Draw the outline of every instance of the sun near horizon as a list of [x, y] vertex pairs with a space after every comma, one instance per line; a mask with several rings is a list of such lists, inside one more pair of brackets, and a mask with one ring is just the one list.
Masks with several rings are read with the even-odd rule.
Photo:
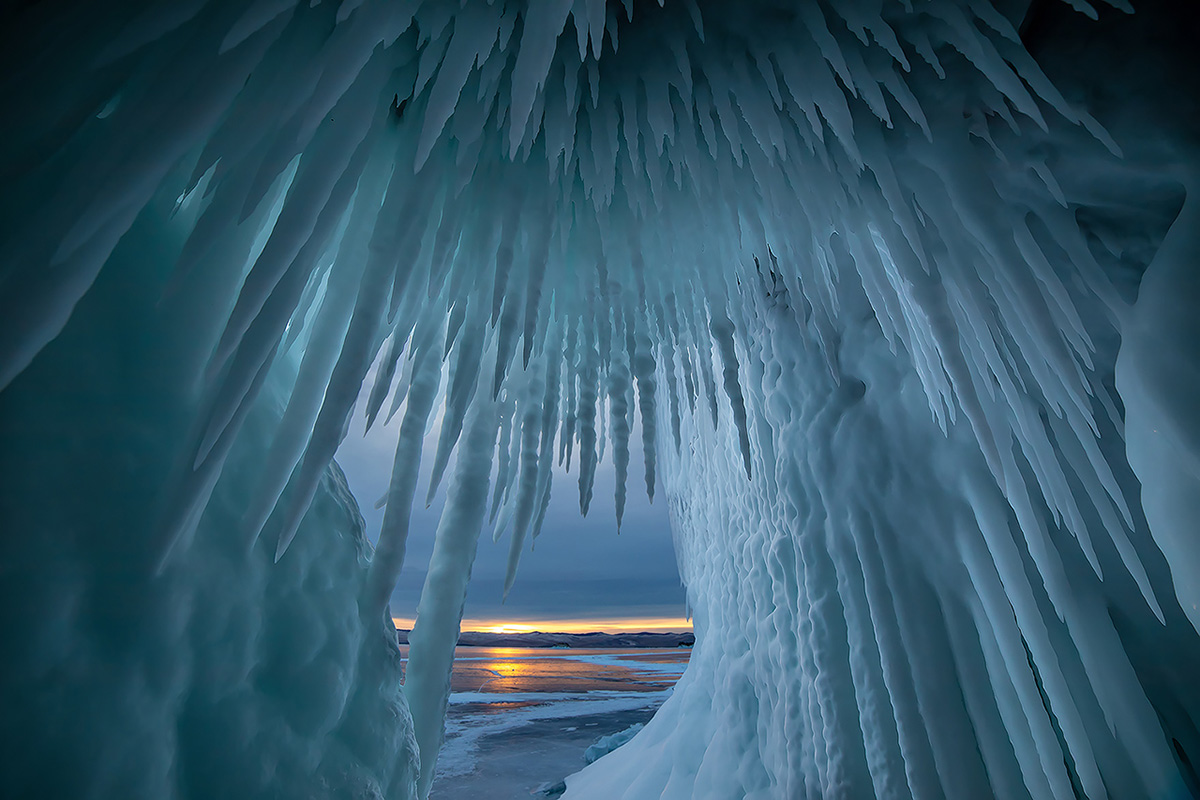
[[[538, 619], [504, 620], [463, 618], [460, 630], [464, 632], [477, 632], [511, 634], [520, 634], [537, 632], [578, 634], [596, 632], [617, 634], [641, 632], [660, 633], [672, 632], [677, 633], [692, 632], [693, 628], [691, 620], [687, 618], [657, 617], [631, 617], [627, 618], [587, 619]], [[415, 620], [411, 618], [392, 617], [397, 630], [411, 630]]]

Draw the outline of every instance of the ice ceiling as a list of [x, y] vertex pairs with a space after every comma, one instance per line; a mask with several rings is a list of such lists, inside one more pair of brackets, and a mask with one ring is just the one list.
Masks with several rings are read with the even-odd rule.
[[[109, 4], [63, 1], [9, 6], [0, 25], [0, 142], [0, 490], [5, 790], [13, 796], [178, 797], [425, 797], [434, 773], [454, 644], [479, 533], [509, 538], [508, 584], [547, 510], [554, 462], [570, 464], [586, 514], [598, 460], [613, 459], [619, 519], [629, 461], [640, 450], [648, 494], [666, 494], [699, 643], [676, 693], [634, 741], [567, 781], [570, 798], [1178, 798], [1197, 792], [1200, 641], [1199, 215], [1193, 14], [1166, 2], [1092, 4], [987, 0], [462, 0], [195, 0]], [[373, 551], [333, 457], [363, 391], [369, 419], [403, 415], [381, 535]], [[403, 681], [386, 606], [404, 562], [410, 508], [445, 481], [449, 483]], [[416, 481], [427, 430], [437, 415], [433, 486]]]

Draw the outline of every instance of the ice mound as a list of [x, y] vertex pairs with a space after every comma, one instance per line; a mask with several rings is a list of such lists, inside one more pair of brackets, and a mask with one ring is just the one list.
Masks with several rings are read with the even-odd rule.
[[153, 545], [159, 488], [186, 430], [185, 393], [171, 362], [181, 353], [162, 338], [155, 311], [126, 281], [149, 281], [150, 254], [142, 251], [115, 260], [54, 345], [55, 359], [40, 360], [0, 396], [0, 480], [3, 484], [3, 667], [1, 738], [6, 756], [0, 794], [9, 797], [406, 797], [414, 794], [418, 768], [409, 712], [400, 690], [401, 662], [389, 622], [361, 615], [356, 598], [363, 591], [371, 550], [356, 503], [336, 463], [326, 466], [291, 559], [275, 564], [268, 548], [248, 546], [240, 520], [279, 413], [277, 387], [251, 412], [183, 557], [156, 564]]
[[584, 753], [584, 759], [587, 764], [591, 764], [603, 756], [615, 750], [628, 742], [644, 727], [644, 723], [636, 723], [628, 728], [600, 738], [586, 749]]

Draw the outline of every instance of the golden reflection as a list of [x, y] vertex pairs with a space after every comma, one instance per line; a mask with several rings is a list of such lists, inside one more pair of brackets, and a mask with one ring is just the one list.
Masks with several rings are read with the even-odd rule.
[[[484, 632], [503, 634], [526, 633], [534, 632], [538, 629], [532, 625], [513, 623], [506, 623], [487, 626], [483, 626], [473, 630]], [[463, 629], [470, 630], [468, 627]]]
[[[536, 632], [559, 633], [580, 633], [601, 632], [605, 633], [662, 632], [691, 632], [692, 620], [684, 618], [656, 617], [632, 617], [634, 618], [586, 619], [525, 619], [521, 620], [463, 619], [461, 630], [465, 632], [482, 632], [502, 634], [519, 634]], [[410, 618], [392, 618], [398, 630], [412, 630], [414, 620]]]
[[488, 655], [496, 657], [479, 663], [478, 668], [486, 676], [476, 691], [512, 691], [519, 688], [510, 682], [534, 677], [537, 673], [535, 666], [528, 661], [517, 657], [518, 653], [525, 652], [518, 648], [487, 648]]
[[518, 678], [532, 674], [534, 670], [528, 662], [520, 660], [506, 660], [498, 659], [491, 661], [487, 661], [482, 664], [482, 668], [502, 678]]

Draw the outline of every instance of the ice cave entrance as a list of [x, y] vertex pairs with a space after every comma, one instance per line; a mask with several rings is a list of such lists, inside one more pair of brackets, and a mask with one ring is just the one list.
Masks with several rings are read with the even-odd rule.
[[[1198, 12], [1173, 0], [459, 0], [55, 0], [0, 8], [0, 685], [0, 793], [15, 797], [428, 797], [444, 735], [452, 659], [473, 575], [515, 598], [518, 567], [559, 502], [628, 516], [635, 483], [666, 508], [698, 645], [672, 696], [635, 738], [565, 781], [567, 800], [590, 798], [947, 798], [1175, 800], [1200, 796], [1200, 537], [1200, 271]], [[389, 475], [360, 500], [380, 532], [375, 542], [336, 455], [354, 446]], [[389, 610], [397, 585], [416, 602], [405, 675]], [[618, 574], [636, 575], [658, 559], [629, 548]], [[388, 428], [395, 448], [382, 454], [356, 431]]]

